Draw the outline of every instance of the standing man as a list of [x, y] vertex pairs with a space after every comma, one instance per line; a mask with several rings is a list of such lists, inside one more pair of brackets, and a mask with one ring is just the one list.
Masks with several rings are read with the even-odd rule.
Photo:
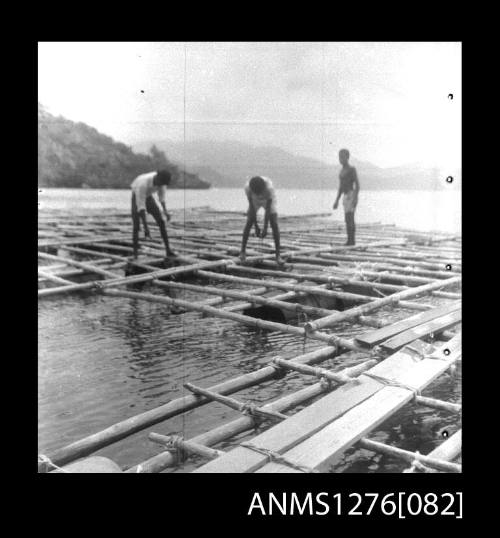
[[[247, 221], [243, 233], [240, 257], [241, 261], [245, 261], [246, 257], [245, 251], [251, 227], [255, 225], [255, 237], [266, 238], [269, 221], [271, 225], [275, 247], [276, 262], [280, 265], [284, 263], [280, 255], [280, 234], [277, 219], [277, 204], [276, 195], [271, 180], [263, 176], [254, 176], [246, 184], [244, 188], [249, 204], [247, 215]], [[257, 212], [261, 207], [265, 208], [264, 224], [262, 232], [257, 224]]]
[[358, 201], [358, 197], [360, 186], [355, 167], [349, 165], [350, 152], [346, 149], [339, 150], [339, 160], [342, 166], [339, 176], [339, 187], [336, 199], [333, 206], [333, 210], [337, 209], [340, 197], [344, 194], [343, 203], [345, 214], [345, 218], [347, 233], [347, 241], [344, 245], [348, 246], [355, 245], [355, 229], [354, 214]]
[[[131, 183], [132, 195], [133, 244], [134, 258], [137, 258], [138, 250], [138, 238], [141, 220], [144, 228], [145, 237], [149, 239], [151, 238], [146, 218], [146, 211], [152, 215], [160, 229], [161, 234], [166, 250], [166, 257], [174, 257], [176, 254], [170, 249], [165, 220], [169, 221], [171, 217], [166, 208], [165, 199], [166, 189], [171, 180], [171, 173], [167, 170], [159, 170], [159, 171], [141, 174]], [[156, 191], [163, 210], [163, 215], [153, 195]]]

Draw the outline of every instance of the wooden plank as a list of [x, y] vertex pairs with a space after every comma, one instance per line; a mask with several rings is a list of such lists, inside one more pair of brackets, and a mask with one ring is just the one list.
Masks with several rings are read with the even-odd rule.
[[[339, 460], [343, 453], [352, 445], [387, 419], [404, 405], [413, 399], [414, 393], [407, 388], [385, 384], [385, 387], [360, 403], [329, 424], [314, 435], [310, 436], [303, 442], [284, 453], [285, 458], [297, 464], [320, 471], [326, 471]], [[408, 385], [419, 390], [423, 389], [448, 369], [450, 365], [461, 356], [461, 347], [457, 347], [457, 341], [461, 343], [461, 335], [457, 335], [451, 345], [454, 350], [448, 356], [444, 356], [442, 352], [444, 346], [434, 353], [435, 358], [424, 359], [394, 378], [398, 383]], [[258, 472], [283, 473], [295, 472], [299, 471], [281, 463], [270, 463], [260, 468]], [[361, 375], [359, 379], [365, 378], [366, 373]], [[286, 425], [287, 420], [279, 426]], [[299, 412], [296, 417], [303, 413]]]
[[382, 348], [390, 352], [394, 352], [413, 341], [436, 332], [440, 332], [453, 326], [460, 322], [462, 313], [460, 309], [435, 319], [406, 331], [405, 331], [386, 341], [381, 344]]
[[[362, 375], [362, 381], [354, 381], [341, 386], [295, 415], [252, 439], [251, 443], [279, 453], [283, 453], [300, 443], [352, 408], [382, 389], [383, 385], [377, 381]], [[239, 446], [216, 460], [198, 468], [193, 473], [243, 473], [254, 472], [268, 461], [266, 456], [243, 446]], [[368, 371], [380, 376], [396, 377], [415, 364], [414, 354], [402, 350], [381, 362]]]
[[355, 340], [361, 344], [371, 347], [380, 343], [420, 324], [430, 321], [439, 317], [450, 313], [461, 308], [461, 301], [457, 301], [451, 304], [438, 307], [432, 309], [416, 315], [409, 317], [377, 330], [371, 331], [356, 337]]

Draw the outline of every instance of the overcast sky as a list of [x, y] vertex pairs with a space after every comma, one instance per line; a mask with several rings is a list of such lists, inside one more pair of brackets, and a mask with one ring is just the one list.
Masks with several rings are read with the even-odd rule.
[[118, 140], [131, 145], [139, 141], [199, 139], [236, 140], [256, 145], [275, 145], [288, 151], [334, 163], [340, 148], [348, 147], [355, 158], [381, 166], [395, 166], [413, 161], [446, 169], [459, 167], [461, 158], [461, 45], [457, 43], [219, 43], [39, 43], [38, 89], [39, 101], [55, 114], [86, 123]]

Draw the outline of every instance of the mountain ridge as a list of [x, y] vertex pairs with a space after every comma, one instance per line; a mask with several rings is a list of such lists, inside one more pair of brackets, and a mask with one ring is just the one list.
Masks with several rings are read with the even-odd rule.
[[38, 182], [40, 187], [101, 188], [129, 188], [134, 178], [143, 173], [160, 169], [168, 169], [172, 175], [171, 188], [207, 188], [211, 185], [202, 180], [194, 173], [182, 170], [167, 158], [165, 154], [154, 145], [150, 146], [148, 153], [134, 153], [132, 148], [100, 132], [96, 129], [82, 122], [75, 122], [60, 116], [53, 116], [39, 102], [38, 107]]
[[[211, 183], [214, 187], [229, 188], [239, 187], [252, 175], [262, 175], [269, 176], [284, 188], [293, 188], [328, 189], [337, 188], [340, 165], [331, 165], [316, 159], [292, 154], [281, 148], [273, 146], [257, 146], [233, 140], [221, 142], [203, 139], [190, 141], [185, 143], [168, 140], [156, 140], [155, 144], [169, 155], [173, 162], [181, 163]], [[432, 190], [457, 189], [462, 175], [456, 170], [443, 174], [436, 168], [426, 167], [417, 163], [387, 168], [381, 168], [371, 163], [354, 158], [350, 161], [357, 169], [362, 189], [371, 190]], [[140, 151], [152, 142], [142, 141], [132, 146]], [[448, 175], [453, 176], [455, 180], [452, 185], [445, 182]]]

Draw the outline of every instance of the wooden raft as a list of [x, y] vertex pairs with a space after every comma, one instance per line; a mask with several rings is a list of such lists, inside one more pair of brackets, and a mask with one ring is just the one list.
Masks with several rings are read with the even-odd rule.
[[[39, 214], [39, 299], [70, 293], [97, 293], [164, 304], [171, 314], [192, 311], [271, 331], [281, 331], [296, 337], [298, 349], [307, 337], [324, 343], [321, 349], [284, 360], [278, 357], [261, 369], [206, 388], [187, 383], [186, 387], [192, 393], [120, 422], [43, 456], [39, 461], [39, 472], [50, 472], [156, 424], [160, 425], [170, 418], [215, 401], [242, 412], [241, 417], [190, 439], [151, 432], [149, 439], [163, 448], [155, 457], [127, 467], [123, 472], [161, 472], [195, 454], [212, 460], [194, 472], [324, 472], [332, 469], [346, 450], [352, 446], [391, 455], [411, 463], [407, 472], [460, 472], [461, 466], [452, 462], [460, 453], [460, 436], [455, 436], [426, 456], [392, 447], [364, 437], [409, 402], [459, 414], [462, 406], [422, 396], [418, 393], [449, 369], [461, 357], [459, 328], [461, 321], [461, 240], [450, 234], [419, 233], [377, 223], [357, 225], [357, 246], [344, 246], [344, 225], [323, 214], [279, 217], [284, 267], [275, 265], [273, 240], [249, 239], [246, 264], [242, 265], [237, 257], [244, 220], [244, 213], [195, 208], [174, 213], [169, 228], [170, 243], [179, 255], [173, 264], [164, 265], [162, 240], [152, 225], [153, 239], [141, 241], [140, 259], [132, 259], [130, 215], [114, 212], [74, 215], [65, 213]], [[285, 376], [292, 372], [319, 377], [319, 381], [260, 406], [228, 396], [249, 387]], [[211, 448], [259, 425], [264, 431], [243, 445], [227, 453]], [[263, 305], [284, 313], [283, 322], [267, 321], [248, 312]], [[352, 339], [337, 335], [335, 329], [345, 323], [368, 328]], [[164, 287], [189, 290], [200, 298], [188, 301], [163, 295]], [[360, 363], [343, 369], [343, 355], [352, 351], [360, 354]], [[335, 357], [335, 368], [323, 369], [318, 364]], [[148, 294], [129, 288], [148, 281]], [[189, 283], [192, 276], [207, 281], [211, 286]], [[393, 322], [387, 322], [384, 311], [398, 314]], [[288, 414], [297, 406], [310, 403], [297, 414]]]
[[[434, 353], [415, 362], [415, 354], [403, 349], [362, 374], [355, 380], [334, 391], [285, 421], [256, 437], [246, 446], [239, 447], [194, 472], [301, 472], [299, 468], [322, 469], [335, 462], [344, 451], [406, 403], [412, 400], [416, 392], [422, 390], [437, 377], [448, 369], [461, 355], [461, 338], [458, 334], [449, 342], [437, 349]], [[278, 453], [297, 467], [282, 463], [268, 463], [267, 454]], [[443, 349], [448, 349], [451, 353], [445, 357]]]

